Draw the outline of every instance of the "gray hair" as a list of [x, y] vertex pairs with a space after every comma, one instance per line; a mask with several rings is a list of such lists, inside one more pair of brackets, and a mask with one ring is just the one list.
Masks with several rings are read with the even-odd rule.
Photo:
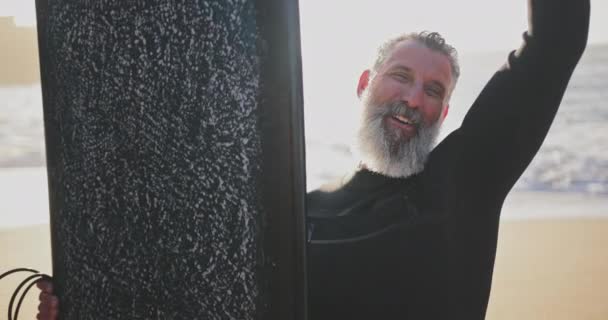
[[428, 126], [419, 124], [417, 135], [406, 141], [399, 129], [388, 127], [384, 120], [387, 116], [398, 115], [403, 115], [411, 119], [416, 123], [422, 123], [421, 113], [409, 108], [404, 102], [388, 103], [380, 107], [372, 106], [368, 96], [363, 112], [360, 126], [357, 136], [355, 151], [368, 169], [392, 177], [407, 177], [420, 172], [424, 169], [427, 158], [434, 146], [442, 124], [439, 120]]
[[426, 46], [427, 48], [445, 55], [448, 59], [450, 63], [454, 87], [460, 75], [460, 67], [458, 61], [458, 55], [456, 50], [453, 46], [449, 45], [441, 35], [436, 32], [423, 31], [418, 33], [407, 33], [388, 40], [379, 47], [377, 53], [371, 72], [376, 73], [379, 68], [385, 61], [392, 50], [401, 42], [408, 40], [414, 40]]

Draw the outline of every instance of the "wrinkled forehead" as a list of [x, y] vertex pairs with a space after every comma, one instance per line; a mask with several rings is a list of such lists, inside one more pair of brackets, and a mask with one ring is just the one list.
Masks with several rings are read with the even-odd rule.
[[388, 54], [387, 58], [379, 68], [378, 72], [389, 72], [395, 69], [407, 69], [424, 78], [441, 82], [447, 88], [451, 88], [452, 84], [452, 72], [449, 58], [445, 54], [431, 49], [416, 40], [408, 39], [397, 44]]

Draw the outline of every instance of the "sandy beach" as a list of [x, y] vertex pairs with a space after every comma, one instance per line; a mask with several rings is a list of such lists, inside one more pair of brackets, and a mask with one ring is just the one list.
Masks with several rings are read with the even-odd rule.
[[545, 320], [604, 320], [608, 318], [608, 219], [581, 219], [510, 221], [501, 223], [492, 291], [487, 317], [488, 320]]
[[[608, 237], [608, 219], [580, 219], [552, 219], [509, 221], [504, 221], [501, 225], [497, 259], [490, 303], [486, 320], [539, 320], [543, 319], [558, 320], [608, 320]], [[0, 270], [19, 267], [31, 267], [47, 273], [51, 272], [51, 266], [48, 224], [7, 229], [0, 229]], [[0, 310], [6, 310], [10, 296], [17, 284], [17, 276], [2, 281], [0, 285]], [[38, 291], [34, 290], [28, 297], [27, 302], [21, 309], [20, 319], [35, 319]]]
[[[52, 270], [51, 263], [50, 234], [50, 229], [48, 224], [22, 227], [0, 229], [0, 269], [0, 273], [16, 268], [25, 267], [34, 269], [50, 275]], [[0, 282], [0, 319], [6, 319], [9, 301], [14, 291], [21, 281], [31, 273], [19, 273], [8, 276]], [[29, 320], [36, 319], [39, 289], [33, 288], [29, 292], [19, 312], [19, 319], [24, 319]]]

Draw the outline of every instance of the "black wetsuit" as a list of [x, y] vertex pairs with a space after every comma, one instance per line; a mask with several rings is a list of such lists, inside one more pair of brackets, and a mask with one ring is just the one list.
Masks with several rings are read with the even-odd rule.
[[[309, 193], [307, 201], [309, 235], [308, 258], [310, 320], [402, 319], [484, 319], [491, 285], [501, 207], [506, 196], [540, 147], [558, 108], [570, 77], [586, 45], [589, 17], [589, 0], [530, 0], [530, 29], [525, 33], [523, 46], [509, 55], [507, 63], [493, 76], [469, 110], [460, 128], [454, 131], [433, 150], [422, 173], [408, 178], [396, 179], [362, 170], [330, 187]], [[481, 41], [492, 34], [483, 34], [483, 28], [479, 28], [479, 33], [470, 35]]]

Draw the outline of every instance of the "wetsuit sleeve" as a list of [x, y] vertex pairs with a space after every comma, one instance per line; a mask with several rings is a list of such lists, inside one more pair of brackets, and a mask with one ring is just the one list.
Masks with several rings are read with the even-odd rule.
[[510, 53], [507, 63], [493, 75], [466, 115], [460, 128], [446, 138], [444, 151], [438, 150], [449, 162], [442, 165], [452, 167], [457, 185], [464, 187], [465, 192], [475, 192], [480, 196], [505, 197], [540, 148], [556, 113], [571, 75], [585, 48], [588, 34], [590, 0], [529, 0], [529, 29], [523, 34], [524, 42], [519, 49]]

